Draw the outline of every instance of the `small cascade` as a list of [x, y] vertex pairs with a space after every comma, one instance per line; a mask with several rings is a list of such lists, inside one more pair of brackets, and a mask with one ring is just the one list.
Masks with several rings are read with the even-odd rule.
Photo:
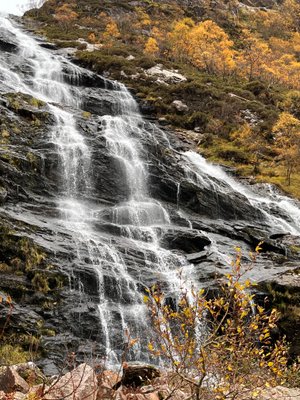
[[275, 193], [272, 188], [268, 194], [263, 196], [255, 192], [255, 185], [251, 188], [241, 184], [225, 172], [221, 167], [208, 163], [200, 154], [190, 151], [183, 154], [187, 162], [185, 166], [186, 177], [197, 186], [202, 186], [211, 188], [216, 194], [223, 193], [230, 194], [231, 196], [242, 195], [247, 203], [256, 209], [260, 210], [264, 215], [273, 232], [275, 228], [279, 232], [286, 232], [297, 235], [300, 233], [300, 210], [295, 201], [285, 196]]

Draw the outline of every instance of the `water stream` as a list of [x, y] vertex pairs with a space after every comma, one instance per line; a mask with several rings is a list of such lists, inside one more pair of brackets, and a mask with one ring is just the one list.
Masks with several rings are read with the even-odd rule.
[[[61, 57], [41, 47], [35, 39], [4, 17], [0, 17], [0, 28], [9, 32], [16, 40], [19, 50], [18, 56], [30, 66], [29, 77], [12, 70], [0, 54], [0, 75], [7, 91], [22, 92], [46, 102], [55, 121], [47, 140], [55, 147], [59, 161], [60, 180], [56, 203], [60, 216], [56, 224], [64, 227], [71, 236], [78, 251], [78, 259], [86, 263], [86, 268], [92, 268], [97, 277], [99, 322], [107, 359], [114, 365], [120, 358], [123, 343], [126, 339], [125, 333], [128, 329], [132, 336], [141, 338], [134, 348], [134, 359], [148, 359], [143, 349], [151, 334], [143, 301], [146, 280], [140, 271], [141, 264], [151, 277], [147, 282], [159, 283], [167, 298], [177, 298], [184, 283], [186, 290], [191, 285], [198, 286], [194, 268], [182, 253], [161, 247], [159, 233], [164, 229], [175, 228], [170, 214], [165, 205], [149, 195], [149, 173], [142, 139], [147, 136], [155, 143], [155, 131], [147, 130], [135, 100], [124, 86], [115, 82], [109, 82], [110, 91], [117, 111], [113, 115], [95, 116], [101, 138], [105, 140], [107, 153], [117, 166], [126, 195], [123, 200], [112, 205], [102, 205], [92, 200], [97, 187], [93, 179], [93, 151], [77, 123], [73, 110], [81, 110], [81, 94], [79, 88], [65, 82], [65, 68], [71, 81], [77, 82], [83, 70]], [[211, 165], [193, 151], [181, 154], [181, 162], [187, 179], [197, 186], [210, 186], [215, 193], [235, 192], [243, 196], [254, 207], [262, 210], [268, 223], [290, 233], [300, 234], [300, 209], [292, 200], [274, 193], [264, 196], [258, 195], [231, 178], [220, 168]], [[184, 211], [180, 210], [180, 183], [177, 183], [175, 203], [178, 214], [185, 220], [190, 229], [192, 225]], [[109, 228], [118, 232], [118, 239], [96, 229], [96, 227], [109, 221]], [[170, 141], [167, 137], [164, 144], [171, 149]], [[135, 251], [135, 258], [130, 254]]]
[[[74, 241], [78, 243], [78, 248], [85, 246], [90, 261], [98, 277], [99, 305], [99, 318], [105, 342], [106, 353], [110, 362], [117, 362], [118, 356], [115, 351], [125, 339], [124, 334], [127, 329], [135, 337], [141, 336], [141, 332], [148, 330], [142, 293], [140, 289], [142, 282], [138, 282], [130, 275], [122, 253], [108, 238], [102, 237], [94, 231], [93, 225], [98, 219], [97, 205], [83, 202], [94, 186], [90, 179], [91, 171], [91, 152], [77, 126], [71, 107], [80, 108], [80, 92], [64, 82], [63, 71], [63, 60], [40, 47], [34, 39], [20, 30], [5, 18], [1, 18], [0, 24], [15, 36], [19, 44], [21, 58], [29, 60], [33, 76], [29, 83], [16, 73], [10, 71], [8, 66], [2, 67], [9, 89], [27, 93], [49, 104], [50, 111], [56, 118], [49, 140], [55, 145], [59, 155], [61, 174], [61, 185], [64, 189], [57, 201], [63, 223], [73, 234]], [[116, 116], [106, 115], [98, 118], [102, 127], [109, 155], [119, 164], [120, 172], [125, 175], [127, 191], [127, 200], [111, 208], [112, 223], [121, 228], [123, 237], [131, 242], [131, 246], [141, 252], [149, 269], [156, 267], [156, 277], [164, 283], [166, 292], [175, 297], [181, 285], [178, 270], [186, 266], [190, 273], [190, 267], [184, 258], [160, 247], [156, 227], [170, 224], [169, 214], [160, 203], [148, 196], [147, 169], [140, 156], [141, 145], [138, 138], [144, 135], [143, 122], [136, 103], [125, 87], [113, 82], [114, 96], [118, 112]], [[80, 74], [80, 68], [70, 65], [69, 74], [76, 75]], [[136, 357], [142, 359], [142, 355], [137, 353], [140, 345], [136, 345]], [[108, 275], [111, 281], [104, 281]], [[148, 336], [143, 334], [144, 342]]]

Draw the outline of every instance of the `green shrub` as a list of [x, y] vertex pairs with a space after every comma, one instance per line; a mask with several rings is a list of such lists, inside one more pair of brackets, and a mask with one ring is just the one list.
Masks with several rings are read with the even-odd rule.
[[17, 364], [24, 363], [30, 359], [30, 354], [26, 351], [23, 350], [21, 346], [17, 345], [14, 346], [9, 344], [4, 344], [0, 345], [0, 365], [13, 365]]

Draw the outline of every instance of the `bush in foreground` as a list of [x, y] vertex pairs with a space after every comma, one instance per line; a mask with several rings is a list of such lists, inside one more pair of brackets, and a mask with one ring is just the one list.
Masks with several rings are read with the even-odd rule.
[[227, 275], [226, 280], [221, 286], [219, 298], [207, 299], [203, 290], [198, 291], [194, 290], [181, 296], [177, 308], [165, 305], [162, 293], [155, 287], [149, 291], [149, 297], [145, 298], [151, 313], [152, 322], [156, 335], [155, 340], [149, 344], [149, 349], [154, 357], [161, 357], [171, 369], [170, 379], [175, 391], [180, 390], [187, 393], [187, 398], [196, 400], [251, 399], [259, 398], [260, 391], [267, 388], [285, 384], [291, 370], [288, 366], [288, 346], [284, 338], [279, 340], [272, 340], [272, 333], [276, 328], [279, 315], [275, 309], [267, 312], [263, 307], [254, 304], [250, 280], [242, 280], [244, 273], [241, 264], [241, 252], [238, 248], [236, 259], [233, 263], [232, 273]]

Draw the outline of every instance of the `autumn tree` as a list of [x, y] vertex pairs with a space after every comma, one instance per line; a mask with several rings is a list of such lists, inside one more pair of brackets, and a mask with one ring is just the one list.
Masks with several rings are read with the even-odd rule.
[[299, 168], [300, 164], [300, 120], [296, 118], [288, 112], [281, 113], [277, 122], [273, 127], [272, 131], [275, 136], [275, 149], [281, 159], [283, 159], [285, 164], [286, 170], [286, 177], [288, 185], [292, 184], [291, 183], [291, 175], [295, 170]]
[[230, 137], [237, 145], [243, 147], [249, 158], [250, 161], [253, 166], [253, 173], [259, 173], [259, 164], [261, 159], [263, 155], [266, 151], [266, 141], [263, 136], [261, 132], [253, 127], [249, 123], [245, 123], [236, 130], [231, 133]]
[[135, 12], [136, 10], [136, 17], [137, 15], [136, 23], [135, 27], [138, 28], [143, 28], [143, 29], [151, 27], [151, 23], [152, 23], [150, 16], [140, 7], [136, 7]]
[[90, 43], [95, 43], [96, 41], [96, 36], [94, 32], [92, 32], [88, 35], [88, 39]]
[[278, 82], [282, 83], [286, 86], [296, 88], [300, 88], [300, 63], [294, 54], [284, 54], [279, 58], [275, 58], [270, 65], [269, 70], [270, 73], [273, 78], [273, 82]]
[[110, 47], [121, 35], [116, 22], [112, 19], [109, 19], [111, 20], [107, 23], [106, 28], [102, 35], [102, 38], [106, 47]]
[[190, 34], [191, 30], [195, 25], [192, 19], [188, 18], [184, 18], [174, 23], [172, 29], [168, 34], [167, 38], [169, 45], [169, 54], [173, 59], [181, 61], [187, 61], [190, 56], [190, 45], [191, 47], [190, 38]]
[[269, 9], [267, 10], [257, 9], [248, 16], [248, 22], [254, 30], [260, 33], [262, 37], [266, 40], [271, 37], [278, 37], [282, 38], [286, 37], [286, 33], [291, 31], [291, 21], [288, 19], [286, 17], [280, 8], [278, 9]]
[[254, 399], [259, 398], [260, 390], [283, 383], [287, 372], [287, 344], [283, 339], [272, 343], [271, 335], [278, 319], [277, 311], [266, 312], [263, 307], [259, 306], [254, 310], [253, 295], [250, 294], [251, 282], [242, 278], [244, 273], [241, 263], [241, 251], [237, 248], [237, 254], [232, 273], [227, 275], [226, 282], [220, 287], [220, 296], [208, 300], [203, 290], [197, 291], [193, 289], [188, 293], [183, 293], [179, 300], [177, 307], [165, 304], [163, 295], [160, 290], [154, 287], [145, 299], [151, 314], [152, 325], [156, 333], [155, 339], [149, 344], [149, 351], [156, 357], [161, 357], [171, 369], [169, 381], [173, 388], [173, 394], [180, 390], [180, 399], [184, 391], [187, 399], [196, 400]]
[[242, 35], [242, 48], [239, 55], [238, 60], [238, 68], [241, 75], [246, 76], [250, 80], [258, 76], [263, 76], [269, 58], [271, 53], [267, 43], [262, 40], [246, 29], [244, 29]]
[[300, 117], [300, 111], [299, 107], [300, 101], [300, 91], [296, 90], [290, 90], [285, 93], [283, 98], [279, 104], [280, 109], [282, 109], [287, 112], [293, 115], [297, 118], [299, 119]]
[[78, 18], [78, 14], [73, 10], [73, 5], [68, 3], [65, 3], [56, 10], [54, 17], [62, 26], [64, 29], [68, 30], [72, 22]]
[[280, 10], [286, 21], [289, 26], [290, 29], [295, 29], [296, 31], [300, 31], [300, 4], [298, 0], [285, 0], [282, 5]]
[[192, 28], [188, 35], [189, 41], [189, 54], [191, 58], [191, 62], [200, 69], [204, 69], [209, 73], [228, 74], [233, 71], [235, 64], [234, 58], [235, 56], [235, 52], [233, 48], [234, 43], [229, 38], [225, 31], [212, 21], [210, 19], [199, 24]]
[[159, 47], [157, 42], [155, 38], [150, 37], [147, 41], [144, 48], [144, 53], [149, 56], [154, 58], [158, 56], [159, 52]]

